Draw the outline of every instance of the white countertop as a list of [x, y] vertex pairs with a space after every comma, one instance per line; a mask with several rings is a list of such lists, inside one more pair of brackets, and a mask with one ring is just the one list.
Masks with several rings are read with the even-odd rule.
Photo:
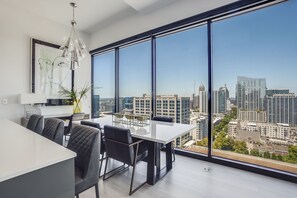
[[11, 121], [7, 120], [0, 120], [0, 182], [28, 173], [32, 171], [36, 170], [61, 162], [75, 157], [76, 153], [73, 152], [27, 129]]
[[192, 125], [175, 123], [171, 123], [155, 121], [150, 120], [145, 124], [142, 126], [138, 124], [119, 123], [113, 121], [116, 119], [115, 116], [106, 116], [101, 118], [93, 119], [89, 119], [89, 121], [91, 121], [96, 122], [100, 124], [101, 128], [104, 128], [104, 125], [111, 125], [120, 127], [129, 128], [132, 136], [138, 138], [142, 139], [161, 143], [166, 144], [176, 139], [176, 138], [186, 134], [192, 130], [196, 128], [196, 125]]

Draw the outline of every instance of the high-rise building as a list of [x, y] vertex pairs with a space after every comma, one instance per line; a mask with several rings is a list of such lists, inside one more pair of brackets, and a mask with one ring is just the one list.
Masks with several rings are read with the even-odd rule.
[[227, 111], [227, 100], [229, 97], [229, 92], [226, 86], [226, 84], [224, 87], [220, 87], [218, 91], [213, 91], [213, 113], [226, 113]]
[[192, 119], [191, 120], [191, 124], [194, 124], [198, 127], [191, 132], [191, 133], [193, 140], [200, 140], [207, 137], [208, 131], [208, 127], [207, 116], [198, 116], [200, 117], [196, 117]]
[[201, 91], [205, 91], [205, 86], [202, 84], [201, 84], [198, 89], [199, 93]]
[[266, 111], [255, 111], [251, 110], [251, 111], [242, 110], [238, 110], [237, 115], [238, 115], [238, 119], [240, 120], [254, 122], [267, 122], [267, 115]]
[[208, 102], [207, 91], [206, 93], [205, 88], [203, 84], [202, 83], [199, 87], [199, 112], [202, 113], [208, 113]]
[[213, 92], [213, 113], [219, 113], [219, 91], [215, 90]]
[[266, 92], [266, 96], [273, 96], [275, 94], [289, 94], [289, 89], [267, 89]]
[[[161, 116], [172, 117], [176, 123], [190, 124], [190, 97], [178, 97], [178, 95], [159, 95], [157, 96], [156, 105], [156, 116]], [[133, 100], [133, 105], [134, 113], [137, 114], [141, 114], [150, 115], [151, 111], [151, 98], [149, 95], [145, 94], [141, 97], [134, 97]]]
[[123, 97], [125, 98], [120, 98], [120, 110], [129, 109], [133, 109], [133, 97]]
[[191, 109], [194, 109], [199, 108], [199, 95], [197, 95], [193, 94], [192, 99], [193, 97], [192, 102]]
[[253, 78], [238, 76], [237, 79], [236, 92], [236, 96], [238, 111], [238, 116], [242, 115], [243, 116], [238, 118], [242, 120], [253, 121], [261, 121], [256, 119], [259, 117], [257, 113], [262, 112], [260, 111], [265, 111], [264, 98], [265, 100], [266, 90], [266, 80], [263, 78]]
[[232, 137], [236, 137], [237, 133], [237, 123], [238, 125], [237, 120], [231, 120], [228, 124], [228, 135]]
[[133, 110], [135, 114], [139, 114], [151, 116], [151, 97], [149, 95], [145, 94], [144, 93], [142, 97], [133, 97]]
[[92, 112], [94, 118], [98, 118], [100, 115], [100, 95], [93, 95], [92, 106], [93, 107]]
[[224, 87], [220, 87], [219, 90], [219, 96], [218, 94], [219, 99], [218, 112], [221, 113], [226, 113], [227, 109], [227, 100], [229, 97], [229, 91], [226, 86], [226, 84]]
[[267, 99], [267, 115], [268, 117], [267, 122], [270, 123], [283, 123], [288, 124], [291, 126], [297, 126], [297, 98], [294, 93], [289, 93], [291, 94], [273, 94], [272, 96], [268, 96]]
[[[178, 97], [178, 95], [159, 95], [157, 96], [156, 105], [156, 116], [161, 116], [172, 117], [176, 123], [190, 124], [190, 97]], [[150, 115], [151, 113], [151, 97], [145, 94], [141, 97], [134, 97], [133, 100], [133, 106], [134, 112], [135, 114], [139, 114]], [[189, 132], [181, 137], [176, 138], [175, 142], [175, 146], [181, 146], [185, 143], [189, 141], [191, 137]]]

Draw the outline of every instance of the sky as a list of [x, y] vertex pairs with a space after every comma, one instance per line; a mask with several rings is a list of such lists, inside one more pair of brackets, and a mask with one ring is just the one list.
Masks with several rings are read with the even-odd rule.
[[[237, 76], [243, 76], [255, 78], [265, 78], [267, 89], [282, 88], [289, 88], [290, 92], [297, 93], [297, 1], [293, 0], [284, 3], [234, 17], [212, 23], [213, 55], [213, 89], [216, 90], [220, 87], [226, 85], [230, 93], [230, 97], [235, 97], [235, 91]], [[207, 90], [208, 75], [207, 60], [207, 33], [206, 24], [195, 28], [158, 38], [157, 39], [157, 94], [177, 94], [181, 96], [191, 96], [195, 90], [196, 95], [200, 84], [204, 84]], [[150, 41], [137, 44], [120, 49], [120, 96], [140, 96], [144, 93], [150, 93], [151, 87], [151, 60]], [[94, 60], [95, 65], [94, 70], [94, 85], [101, 88], [98, 90], [101, 97], [114, 97], [114, 53], [110, 52], [99, 56], [96, 56]]]

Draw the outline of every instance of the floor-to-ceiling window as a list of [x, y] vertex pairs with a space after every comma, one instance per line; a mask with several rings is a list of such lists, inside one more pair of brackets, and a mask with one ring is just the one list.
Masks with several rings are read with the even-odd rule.
[[151, 111], [151, 45], [150, 41], [146, 41], [136, 44], [127, 46], [119, 49], [119, 111], [125, 113], [125, 112], [143, 115], [150, 115]]
[[[230, 17], [210, 19], [206, 20], [211, 26], [205, 23], [195, 27], [179, 29], [171, 32], [152, 34], [144, 38], [152, 37], [148, 40], [123, 47], [115, 46], [118, 53], [113, 52], [94, 56], [94, 86], [100, 94], [100, 108], [93, 102], [93, 114], [95, 118], [97, 108], [102, 112], [114, 112], [115, 106], [114, 100], [115, 80], [118, 81], [118, 110], [136, 114], [150, 115], [151, 111], [155, 109], [154, 115], [159, 116], [173, 117], [175, 122], [196, 125], [196, 129], [183, 136], [176, 139], [174, 145], [188, 153], [198, 153], [209, 154], [208, 159], [215, 157], [225, 158], [242, 162], [246, 162], [253, 165], [271, 168], [297, 174], [297, 81], [294, 76], [297, 69], [297, 28], [295, 24], [297, 19], [297, 1], [293, 0], [281, 4]], [[100, 73], [108, 69], [104, 83], [100, 83]], [[212, 147], [209, 146], [208, 137], [212, 133]], [[118, 72], [114, 69], [118, 59]], [[208, 89], [212, 83], [212, 90], [210, 95]], [[103, 88], [110, 89], [107, 95]], [[208, 111], [211, 106], [211, 120]], [[208, 46], [212, 42], [212, 51]], [[208, 75], [212, 75], [212, 79], [208, 79]], [[211, 97], [212, 103], [207, 102]], [[103, 104], [101, 98], [106, 99]], [[93, 100], [96, 95], [94, 90]], [[118, 79], [114, 77], [118, 73]]]
[[193, 28], [168, 35], [161, 36], [156, 39], [156, 110], [155, 115], [158, 116], [172, 117], [176, 123], [191, 124], [197, 125], [197, 129], [194, 130], [175, 140], [175, 146], [181, 148], [187, 148], [197, 152], [207, 153], [207, 145], [196, 145], [197, 140], [202, 140], [207, 137], [208, 132], [207, 123], [208, 108], [207, 107], [208, 102], [207, 93], [208, 80], [207, 53], [207, 31], [206, 24]]
[[213, 145], [213, 155], [264, 166], [290, 172], [297, 173], [297, 144], [296, 140], [297, 134], [297, 80], [296, 76], [297, 70], [297, 1], [289, 1], [289, 2], [233, 17], [218, 21], [213, 23], [213, 75], [214, 93], [213, 98], [215, 102], [214, 113], [220, 118], [213, 131], [214, 140]]
[[93, 117], [98, 117], [102, 114], [115, 112], [115, 55], [114, 51], [96, 55], [93, 58], [93, 84], [92, 107], [92, 113]]

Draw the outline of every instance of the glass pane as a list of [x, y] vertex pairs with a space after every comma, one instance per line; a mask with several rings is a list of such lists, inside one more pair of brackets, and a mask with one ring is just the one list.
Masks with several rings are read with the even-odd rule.
[[120, 49], [120, 55], [119, 78], [119, 92], [120, 96], [119, 105], [119, 111], [126, 113], [132, 113], [136, 115], [150, 115], [151, 109], [150, 105], [151, 103], [151, 99], [150, 95], [151, 91], [151, 47], [150, 40], [146, 42], [140, 43], [123, 48]]
[[214, 90], [214, 107], [219, 104], [221, 96], [219, 92], [221, 88], [229, 90], [229, 96], [225, 104], [226, 112], [214, 112], [219, 120], [214, 127], [214, 140], [213, 145], [214, 155], [290, 172], [297, 173], [297, 143], [296, 139], [297, 115], [297, 80], [296, 76], [297, 70], [297, 28], [296, 24], [297, 14], [297, 1], [290, 1], [284, 3], [213, 23], [213, 51], [214, 68], [213, 81], [214, 87], [218, 94]]
[[107, 113], [111, 113], [115, 112], [115, 55], [114, 51], [106, 53], [102, 54], [101, 54], [94, 57], [93, 62], [94, 60], [93, 77], [94, 81], [93, 83], [94, 87], [93, 94], [93, 102], [92, 109], [93, 117], [98, 117], [103, 114]]
[[206, 25], [197, 27], [173, 34], [158, 38], [157, 41], [157, 49], [156, 53], [157, 59], [157, 71], [156, 77], [157, 89], [156, 116], [172, 117], [176, 123], [191, 124], [196, 124], [198, 128], [185, 135], [177, 138], [174, 142], [174, 146], [196, 152], [207, 153], [207, 142], [205, 139], [208, 133], [207, 122], [207, 89], [208, 80], [207, 53], [207, 30]]

